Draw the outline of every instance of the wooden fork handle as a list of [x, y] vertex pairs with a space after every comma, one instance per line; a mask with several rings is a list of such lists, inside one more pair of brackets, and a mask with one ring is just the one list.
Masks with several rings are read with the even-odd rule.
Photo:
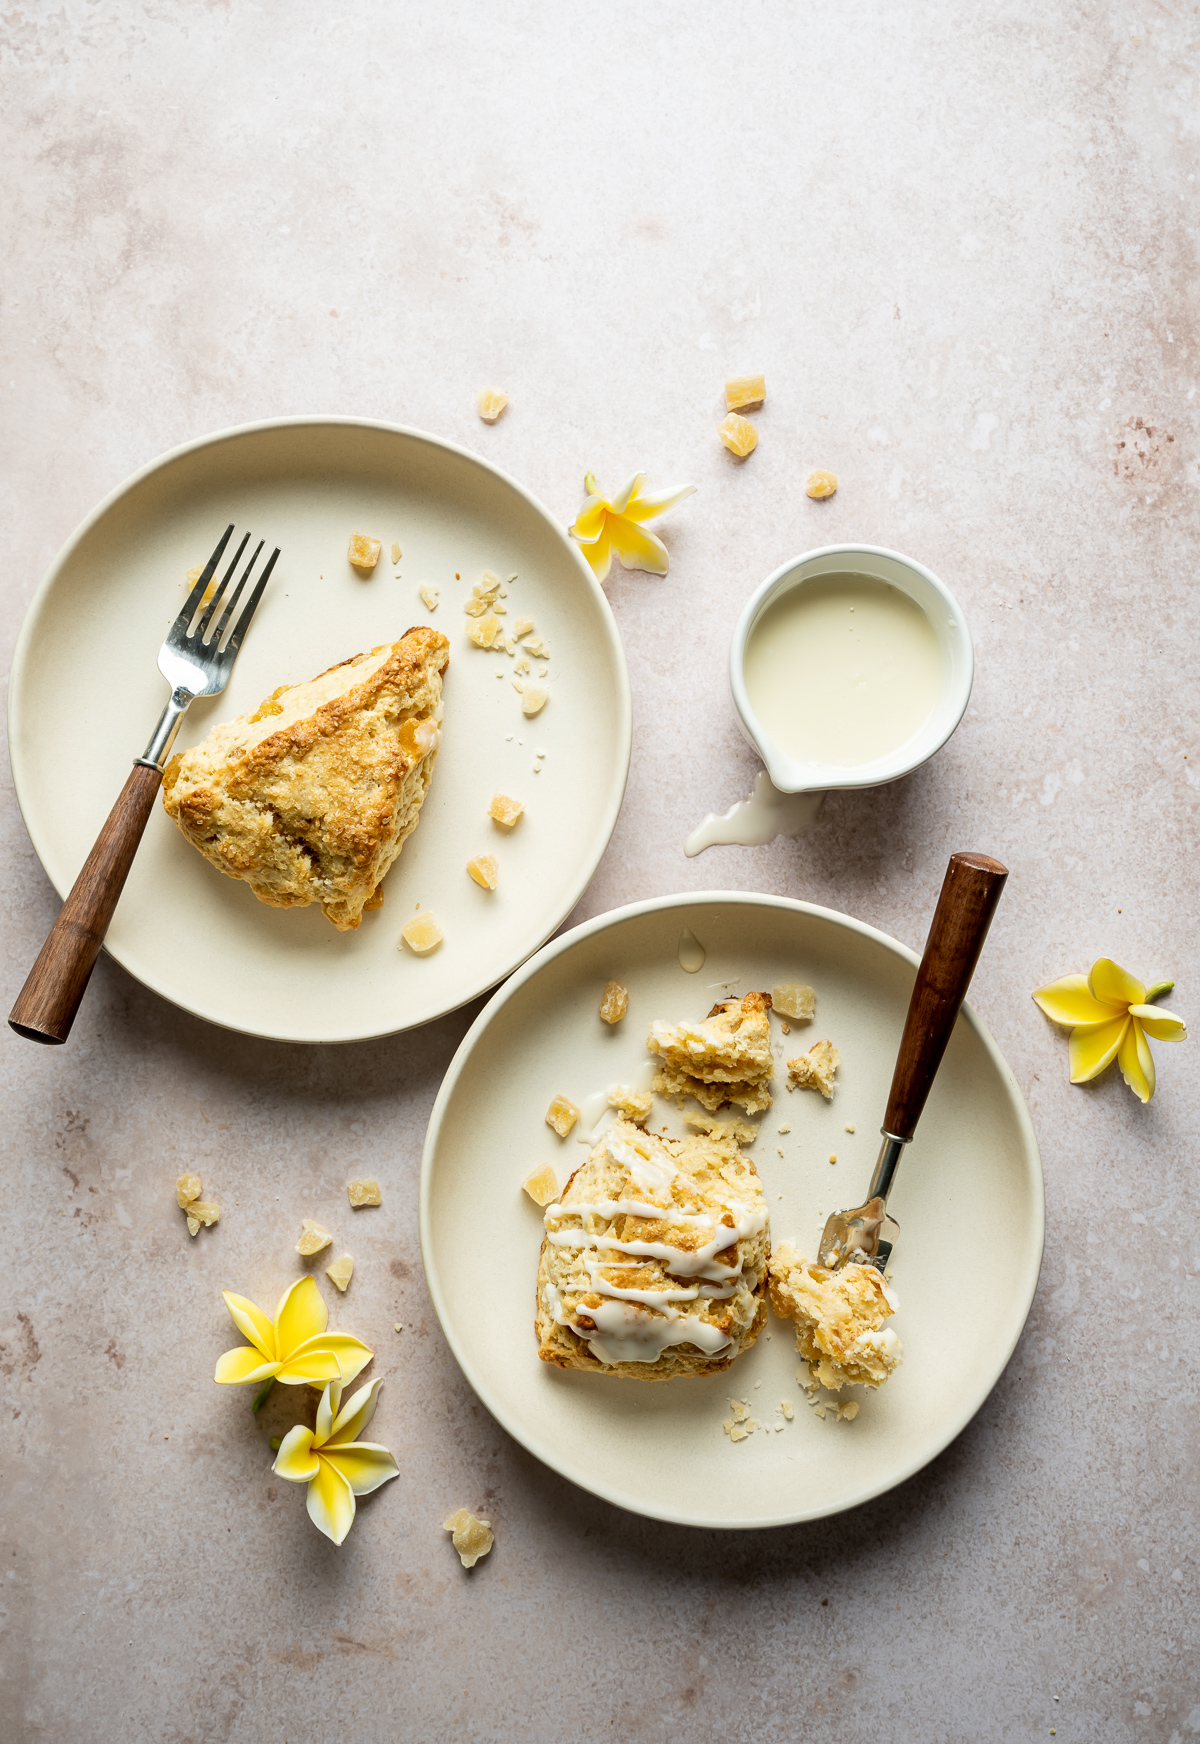
[[910, 1001], [884, 1122], [884, 1133], [905, 1141], [912, 1138], [969, 985], [1008, 874], [1003, 864], [982, 854], [956, 853], [950, 859]]
[[147, 823], [162, 779], [159, 769], [136, 763], [60, 912], [10, 1014], [9, 1027], [26, 1038], [51, 1045], [66, 1042]]

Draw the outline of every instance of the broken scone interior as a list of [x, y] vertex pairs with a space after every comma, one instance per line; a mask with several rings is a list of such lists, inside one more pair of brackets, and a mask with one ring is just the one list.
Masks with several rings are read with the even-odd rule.
[[795, 1322], [797, 1348], [820, 1384], [836, 1392], [850, 1383], [876, 1388], [882, 1385], [901, 1363], [903, 1352], [897, 1333], [887, 1323], [898, 1308], [897, 1298], [875, 1266], [853, 1263], [833, 1271], [807, 1262], [790, 1242], [780, 1243], [770, 1259], [770, 1298], [775, 1314]]
[[769, 1020], [771, 996], [764, 992], [751, 992], [743, 997], [726, 1000], [713, 1007], [706, 1019], [696, 1022], [655, 1020], [650, 1029], [646, 1047], [662, 1061], [652, 1086], [658, 1092], [680, 1098], [690, 1094], [713, 1114], [725, 1104], [738, 1104], [748, 1113], [760, 1112], [771, 1105], [770, 1081], [773, 1063]]
[[769, 1245], [768, 1212], [755, 1166], [731, 1137], [660, 1138], [622, 1119], [608, 1128], [545, 1217], [537, 1286], [536, 1328], [541, 1359], [560, 1367], [646, 1380], [710, 1374], [723, 1369], [753, 1344], [765, 1321], [765, 1294]]

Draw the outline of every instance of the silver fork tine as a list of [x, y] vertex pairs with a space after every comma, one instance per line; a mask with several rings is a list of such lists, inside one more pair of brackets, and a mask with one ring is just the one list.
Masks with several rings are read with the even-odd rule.
[[228, 642], [221, 656], [222, 660], [231, 663], [238, 653], [245, 632], [248, 627], [280, 553], [279, 548], [275, 548], [265, 568], [230, 635]]
[[199, 619], [194, 633], [203, 643], [209, 625], [218, 608], [225, 590], [235, 572], [250, 536], [248, 531], [243, 537], [219, 585], [214, 589], [212, 598], [204, 609]]
[[175, 626], [185, 631], [210, 582], [235, 526], [231, 523], [220, 540], [214, 552], [205, 566], [178, 615]]
[[207, 645], [215, 650], [219, 648], [222, 635], [226, 627], [263, 548], [264, 541], [260, 540], [236, 586], [229, 596], [215, 630], [211, 637], [207, 636], [208, 623], [211, 619], [211, 613], [205, 623], [201, 625], [200, 632]]

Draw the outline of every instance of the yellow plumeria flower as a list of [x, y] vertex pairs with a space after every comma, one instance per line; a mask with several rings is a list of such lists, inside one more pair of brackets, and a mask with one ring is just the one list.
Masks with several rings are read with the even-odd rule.
[[222, 1295], [234, 1324], [251, 1342], [226, 1353], [218, 1361], [214, 1378], [217, 1383], [233, 1385], [277, 1380], [289, 1385], [353, 1380], [372, 1358], [374, 1352], [352, 1336], [327, 1333], [328, 1309], [311, 1275], [297, 1280], [281, 1297], [273, 1322], [250, 1300], [225, 1290]]
[[1091, 1081], [1116, 1058], [1125, 1081], [1145, 1105], [1155, 1093], [1156, 1075], [1147, 1035], [1161, 1041], [1181, 1041], [1187, 1037], [1183, 1020], [1149, 1003], [1175, 985], [1168, 979], [1148, 987], [1107, 957], [1095, 961], [1088, 977], [1070, 975], [1035, 991], [1032, 998], [1053, 1022], [1071, 1028], [1069, 1050], [1071, 1083]]
[[307, 1483], [307, 1510], [315, 1525], [338, 1546], [343, 1542], [356, 1516], [356, 1496], [368, 1494], [399, 1473], [393, 1455], [385, 1447], [355, 1439], [374, 1416], [381, 1379], [377, 1379], [358, 1391], [341, 1410], [341, 1382], [331, 1381], [324, 1391], [318, 1407], [315, 1430], [296, 1425], [281, 1442], [272, 1470], [287, 1481]]
[[569, 532], [580, 545], [599, 582], [607, 579], [614, 554], [625, 569], [637, 569], [660, 575], [668, 574], [669, 564], [668, 550], [657, 536], [645, 530], [644, 523], [658, 517], [696, 489], [690, 485], [649, 494], [643, 490], [647, 474], [637, 473], [613, 499], [601, 496], [593, 472], [587, 472], [584, 483], [588, 496]]

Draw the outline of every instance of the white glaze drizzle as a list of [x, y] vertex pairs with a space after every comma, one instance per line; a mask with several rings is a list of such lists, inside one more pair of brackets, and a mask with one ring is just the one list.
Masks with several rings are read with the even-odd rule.
[[687, 857], [694, 857], [713, 845], [763, 845], [778, 835], [795, 837], [806, 834], [813, 828], [825, 794], [824, 790], [784, 793], [777, 789], [765, 769], [756, 774], [752, 796], [733, 805], [723, 814], [709, 813], [686, 839], [684, 851]]

